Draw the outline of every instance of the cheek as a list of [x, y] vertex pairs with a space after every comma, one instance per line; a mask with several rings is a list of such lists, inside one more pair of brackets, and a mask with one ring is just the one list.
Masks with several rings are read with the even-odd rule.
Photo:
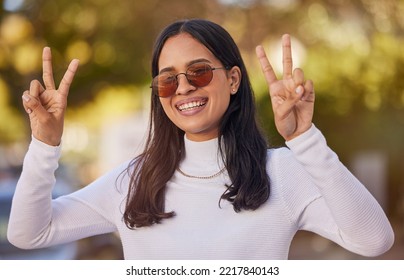
[[171, 106], [170, 98], [160, 98], [160, 103], [163, 109], [163, 110], [170, 120], [173, 121], [173, 113], [174, 115], [173, 108]]
[[160, 98], [159, 101], [160, 99], [160, 103], [164, 111], [167, 113], [167, 111], [170, 107], [170, 102], [166, 99], [168, 98]]
[[219, 96], [214, 100], [216, 104], [216, 110], [223, 112], [225, 112], [227, 109], [230, 103], [230, 94], [224, 93], [226, 92], [220, 92], [221, 95]]

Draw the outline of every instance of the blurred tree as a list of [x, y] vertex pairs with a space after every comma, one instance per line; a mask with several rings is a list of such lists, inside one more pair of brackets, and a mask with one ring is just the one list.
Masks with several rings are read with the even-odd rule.
[[[72, 86], [69, 98], [69, 107], [73, 107], [83, 105], [95, 98], [96, 94], [110, 85], [125, 85], [129, 84], [142, 85], [149, 83], [149, 62], [153, 41], [163, 25], [176, 18], [204, 16], [207, 9], [206, 1], [140, 1], [122, 0], [118, 3], [104, 0], [71, 1], [25, 0], [19, 5], [14, 5], [12, 10], [1, 10], [0, 71], [0, 78], [4, 85], [5, 90], [0, 93], [6, 96], [7, 104], [3, 102], [0, 106], [11, 106], [22, 110], [20, 103], [20, 97], [23, 91], [28, 88], [30, 80], [41, 78], [41, 49], [47, 45], [52, 48], [55, 79], [57, 83], [61, 78], [69, 61], [73, 58], [79, 58], [81, 62], [79, 71]], [[2, 133], [0, 137], [0, 142], [8, 141], [10, 135]], [[5, 119], [0, 121], [0, 127], [6, 126]], [[11, 0], [3, 1], [2, 9], [7, 5]], [[21, 116], [16, 117], [21, 123]]]
[[[400, 143], [403, 138], [404, 106], [403, 53], [404, 1], [388, 0], [384, 1], [370, 0], [351, 1], [345, 0], [290, 0], [286, 1], [266, 0], [164, 1], [160, 0], [142, 1], [122, 0], [113, 2], [105, 0], [39, 0], [5, 0], [2, 4], [0, 30], [0, 71], [1, 97], [0, 142], [13, 141], [23, 135], [9, 127], [21, 126], [23, 115], [10, 107], [21, 109], [20, 97], [30, 80], [41, 77], [41, 48], [47, 44], [53, 49], [55, 78], [59, 81], [69, 61], [75, 57], [80, 59], [81, 65], [73, 84], [69, 98], [70, 118], [74, 119], [91, 112], [100, 112], [101, 108], [109, 108], [101, 103], [112, 101], [96, 97], [112, 88], [126, 87], [115, 93], [125, 97], [119, 99], [120, 104], [133, 103], [133, 108], [140, 108], [139, 101], [131, 100], [129, 96], [133, 89], [133, 99], [141, 100], [150, 81], [149, 64], [153, 42], [163, 26], [176, 19], [198, 17], [212, 19], [227, 28], [241, 48], [244, 58], [250, 69], [251, 78], [256, 92], [261, 117], [274, 144], [283, 144], [274, 128], [265, 83], [255, 58], [254, 47], [261, 42], [269, 51], [271, 62], [277, 67], [281, 59], [279, 55], [279, 39], [283, 33], [293, 34], [293, 44], [296, 49], [296, 65], [304, 69], [307, 77], [315, 81], [317, 100], [315, 122], [322, 129], [333, 148], [347, 161], [353, 151], [369, 149], [381, 149], [392, 155], [404, 155]], [[80, 118], [98, 125], [103, 122], [95, 118]]]
[[[378, 150], [388, 156], [389, 213], [393, 218], [404, 214], [403, 142], [404, 136], [404, 0], [322, 0], [158, 0], [141, 1], [129, 0], [110, 1], [101, 0], [2, 0], [0, 10], [0, 144], [23, 140], [29, 136], [25, 114], [22, 110], [20, 96], [31, 80], [41, 78], [41, 53], [44, 46], [49, 45], [53, 50], [55, 79], [58, 84], [71, 58], [80, 58], [81, 64], [70, 93], [66, 128], [79, 122], [94, 133], [104, 122], [119, 113], [125, 113], [142, 108], [144, 102], [149, 102], [150, 60], [153, 43], [160, 30], [168, 23], [181, 18], [207, 18], [224, 26], [232, 35], [242, 51], [256, 93], [259, 115], [273, 145], [277, 146], [285, 144], [275, 129], [266, 85], [253, 51], [257, 44], [263, 44], [268, 51], [271, 62], [280, 73], [281, 57], [279, 38], [285, 33], [291, 34], [294, 53], [295, 65], [304, 69], [306, 77], [314, 81], [316, 93], [316, 109], [314, 122], [324, 133], [330, 145], [348, 166], [356, 152]], [[90, 134], [85, 154], [92, 167], [95, 154], [99, 152]], [[81, 170], [89, 178], [87, 168]]]
[[[403, 141], [404, 137], [404, 54], [403, 50], [404, 10], [404, 1], [373, 1], [369, 0], [357, 1], [308, 1], [299, 1], [299, 12], [294, 12], [294, 18], [300, 18], [292, 33], [296, 40], [305, 46], [304, 62], [300, 65], [305, 71], [306, 77], [314, 80], [316, 92], [316, 109], [314, 122], [325, 134], [330, 145], [338, 154], [343, 162], [349, 165], [355, 154], [364, 151], [381, 151], [388, 156], [388, 196], [393, 199], [388, 208], [390, 215], [398, 218], [402, 211], [404, 180], [401, 175], [403, 171], [402, 162], [404, 155]], [[283, 141], [276, 132], [272, 120], [272, 113], [268, 108], [267, 102], [266, 87], [262, 79], [256, 88], [260, 113], [274, 145], [282, 145]], [[269, 43], [274, 40], [270, 37]]]

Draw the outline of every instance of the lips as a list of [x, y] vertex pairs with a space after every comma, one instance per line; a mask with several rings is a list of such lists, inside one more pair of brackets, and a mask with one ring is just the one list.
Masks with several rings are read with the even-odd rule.
[[207, 98], [203, 98], [203, 99], [190, 100], [186, 101], [186, 100], [177, 104], [176, 103], [176, 107], [180, 112], [189, 111], [204, 106], [207, 102], [208, 99]]

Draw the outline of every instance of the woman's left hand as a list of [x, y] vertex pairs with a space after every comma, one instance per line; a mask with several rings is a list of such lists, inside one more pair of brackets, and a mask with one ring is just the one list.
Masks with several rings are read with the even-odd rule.
[[314, 104], [315, 98], [313, 82], [310, 80], [305, 81], [303, 72], [300, 68], [293, 69], [293, 64], [291, 50], [291, 45], [290, 36], [286, 34], [282, 36], [283, 59], [283, 79], [278, 80], [262, 46], [257, 46], [256, 53], [269, 88], [270, 97], [274, 114], [274, 118], [276, 127], [281, 136], [287, 141], [291, 140], [305, 132], [311, 127], [314, 109]]

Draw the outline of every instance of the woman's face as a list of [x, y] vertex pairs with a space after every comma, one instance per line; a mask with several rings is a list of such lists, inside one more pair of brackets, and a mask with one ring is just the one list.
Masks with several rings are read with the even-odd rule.
[[[233, 67], [231, 70], [219, 69], [213, 71], [213, 77], [210, 83], [203, 87], [195, 87], [188, 82], [185, 75], [177, 75], [178, 87], [174, 95], [164, 98], [160, 97], [160, 101], [165, 112], [171, 121], [178, 127], [185, 132], [188, 139], [195, 141], [204, 141], [214, 138], [218, 136], [219, 125], [222, 118], [229, 105], [232, 89], [237, 89], [238, 81], [235, 81], [235, 74], [230, 73], [239, 73], [238, 67]], [[183, 33], [168, 39], [162, 49], [158, 62], [159, 73], [168, 73], [172, 74], [185, 73], [188, 67], [198, 62], [205, 62], [213, 68], [225, 66], [202, 44], [187, 33]]]

